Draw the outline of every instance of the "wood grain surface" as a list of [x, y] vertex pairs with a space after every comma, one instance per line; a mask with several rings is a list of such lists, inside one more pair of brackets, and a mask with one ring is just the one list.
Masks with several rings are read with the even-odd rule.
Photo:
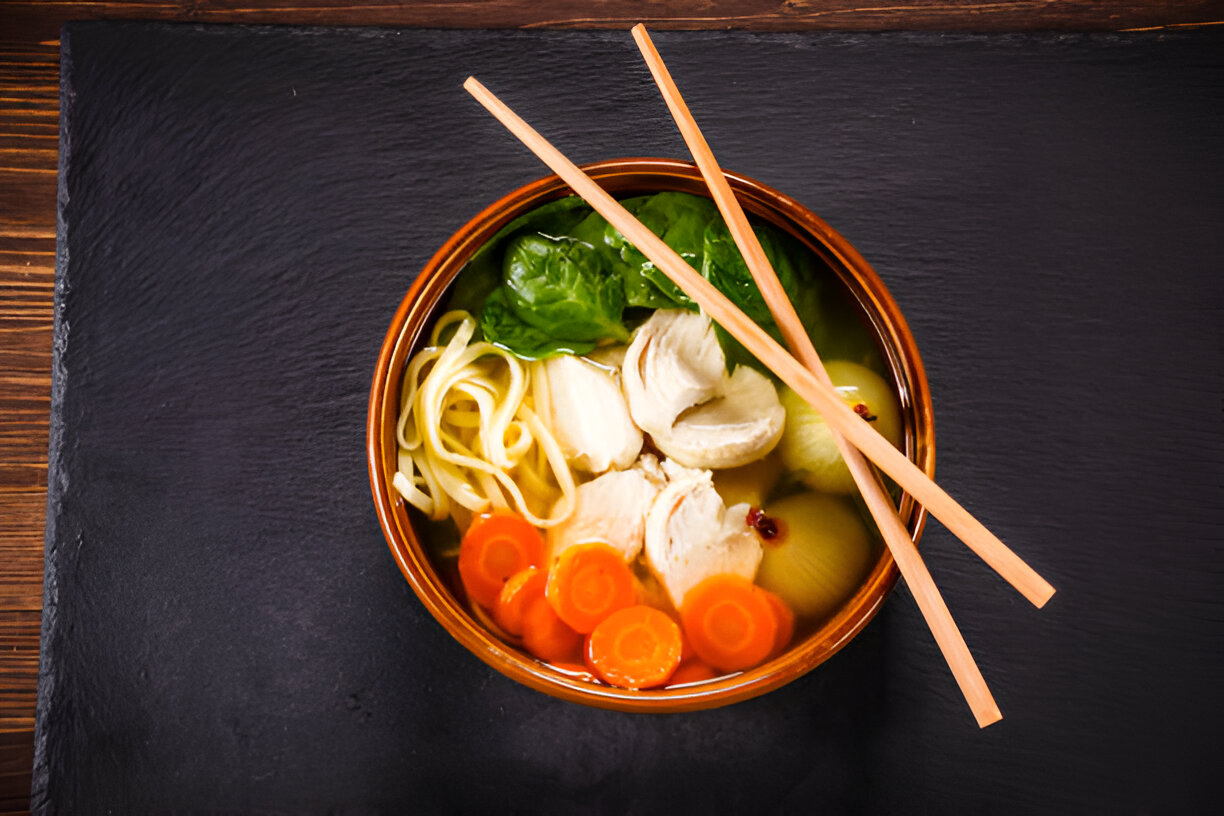
[[483, 27], [626, 28], [641, 20], [659, 28], [741, 28], [762, 30], [879, 29], [1002, 31], [1045, 30], [1126, 30], [1217, 25], [1224, 20], [1224, 3], [1205, 0], [1175, 0], [1171, 2], [944, 2], [921, 0], [904, 4], [871, 5], [823, 0], [700, 2], [587, 2], [580, 0], [391, 3], [375, 0], [352, 7], [319, 0], [297, 0], [248, 6], [240, 2], [10, 2], [0, 5], [0, 632], [0, 813], [23, 812], [28, 804], [41, 610], [55, 242], [60, 25], [76, 19], [150, 19], [221, 23], [265, 23], [479, 28]]

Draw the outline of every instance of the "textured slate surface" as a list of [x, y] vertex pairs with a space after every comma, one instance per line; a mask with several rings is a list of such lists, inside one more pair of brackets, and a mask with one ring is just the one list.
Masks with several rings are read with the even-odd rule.
[[903, 586], [859, 639], [814, 674], [764, 698], [713, 712], [653, 717], [598, 711], [556, 701], [509, 682], [452, 642], [416, 601], [387, 554], [368, 495], [362, 442], [367, 386], [382, 334], [413, 275], [448, 234], [492, 199], [545, 171], [459, 89], [473, 72], [579, 161], [625, 155], [686, 155], [627, 34], [253, 29], [81, 23], [64, 31], [60, 245], [47, 541], [47, 579], [34, 803], [43, 812], [253, 811], [588, 812], [1182, 812], [1205, 807], [1221, 754], [1222, 548], [1224, 301], [1219, 276], [1224, 216], [1224, 39], [1217, 33], [1102, 36], [784, 35], [659, 33], [659, 46], [724, 164], [787, 191], [827, 218], [877, 267], [908, 315], [929, 369], [937, 414], [940, 480], [1062, 590], [1037, 613], [940, 528], [929, 528], [923, 549], [1007, 718], [979, 733]]

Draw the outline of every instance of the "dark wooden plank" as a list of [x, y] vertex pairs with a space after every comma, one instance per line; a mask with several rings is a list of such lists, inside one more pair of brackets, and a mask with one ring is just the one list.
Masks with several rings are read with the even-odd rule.
[[[42, 586], [48, 414], [49, 410], [52, 301], [54, 280], [55, 214], [58, 114], [58, 43], [41, 45], [30, 39], [17, 48], [10, 39], [0, 51], [0, 464], [0, 814], [27, 812], [33, 759], [34, 708], [38, 671]], [[0, 8], [0, 29], [6, 38], [23, 34], [8, 27], [5, 10]]]
[[279, 23], [322, 25], [371, 25], [407, 27], [500, 28], [535, 27], [570, 28], [626, 28], [639, 21], [660, 28], [692, 29], [813, 30], [946, 30], [979, 31], [1042, 30], [1112, 30], [1205, 24], [1224, 20], [1220, 3], [1207, 0], [1173, 0], [1161, 3], [1127, 0], [1110, 2], [1021, 0], [1014, 2], [945, 2], [925, 0], [903, 4], [880, 4], [831, 0], [732, 0], [704, 6], [681, 0], [662, 0], [645, 4], [631, 0], [613, 0], [595, 5], [584, 0], [502, 0], [404, 3], [376, 0], [354, 7], [328, 0], [282, 0], [270, 3], [210, 2], [26, 2], [9, 3], [5, 14], [21, 22], [13, 36], [24, 45], [57, 38], [60, 23], [73, 19], [152, 19], [203, 22]]

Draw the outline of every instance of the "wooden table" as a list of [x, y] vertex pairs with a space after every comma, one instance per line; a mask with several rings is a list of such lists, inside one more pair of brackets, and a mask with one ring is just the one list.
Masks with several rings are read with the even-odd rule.
[[[321, 0], [297, 0], [249, 8], [227, 2], [14, 2], [0, 6], [0, 336], [0, 588], [0, 813], [21, 812], [27, 808], [32, 758], [41, 610], [54, 277], [58, 119], [59, 28], [65, 21], [79, 19], [153, 19], [217, 23], [463, 27], [586, 27], [625, 28], [643, 18], [631, 16], [643, 6], [623, 0], [594, 3], [571, 0], [489, 0], [425, 2], [404, 5], [376, 0], [351, 9]], [[1175, 0], [1158, 4], [1133, 0], [1114, 2], [961, 2], [957, 0], [913, 0], [907, 5], [862, 7], [834, 0], [732, 0], [716, 4], [661, 0], [645, 5], [652, 15], [644, 20], [659, 28], [747, 28], [763, 30], [879, 29], [1005, 31], [1030, 30], [1130, 30], [1212, 25], [1224, 22], [1224, 3], [1214, 0]]]

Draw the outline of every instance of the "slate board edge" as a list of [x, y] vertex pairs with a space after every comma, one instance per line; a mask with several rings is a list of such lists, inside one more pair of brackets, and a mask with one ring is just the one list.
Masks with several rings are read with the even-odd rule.
[[55, 670], [49, 657], [54, 653], [51, 643], [61, 636], [57, 611], [59, 592], [58, 578], [60, 556], [55, 546], [58, 516], [55, 510], [64, 491], [64, 470], [61, 465], [65, 428], [63, 415], [64, 376], [62, 355], [67, 343], [69, 328], [64, 319], [63, 310], [69, 264], [65, 206], [69, 195], [67, 178], [72, 151], [67, 124], [71, 116], [73, 99], [70, 84], [72, 67], [71, 34], [76, 25], [66, 23], [61, 31], [57, 188], [56, 211], [57, 231], [53, 312], [51, 384], [47, 465], [47, 493], [44, 550], [44, 580], [36, 705], [34, 762], [30, 795], [30, 812], [45, 812], [50, 785], [47, 749], [47, 718], [54, 704]]

